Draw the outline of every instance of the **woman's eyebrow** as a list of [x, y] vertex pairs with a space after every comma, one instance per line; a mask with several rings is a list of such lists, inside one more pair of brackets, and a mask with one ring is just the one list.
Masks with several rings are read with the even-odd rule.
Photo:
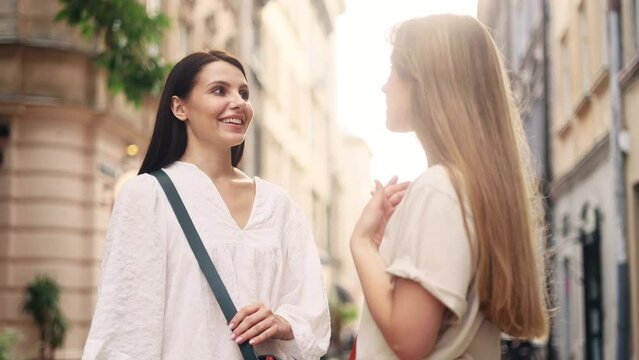
[[229, 87], [231, 86], [229, 82], [222, 80], [215, 80], [207, 84], [207, 87], [214, 85], [223, 85]]
[[[232, 87], [231, 83], [228, 82], [223, 80], [215, 80], [205, 85], [208, 87], [212, 86], [213, 85], [222, 85], [228, 87]], [[248, 87], [248, 84], [244, 82], [239, 85], [240, 88]]]

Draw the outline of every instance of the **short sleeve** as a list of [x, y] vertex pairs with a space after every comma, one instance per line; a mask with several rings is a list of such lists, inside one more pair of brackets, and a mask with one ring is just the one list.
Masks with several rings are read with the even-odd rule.
[[151, 176], [143, 175], [130, 180], [122, 189], [116, 200], [108, 227], [102, 264], [96, 308], [82, 358], [83, 360], [102, 359], [161, 359], [166, 273], [166, 239], [160, 236], [161, 232], [158, 226], [158, 219], [162, 204], [158, 195], [159, 186]]
[[391, 256], [387, 270], [392, 275], [417, 282], [454, 314], [453, 321], [457, 321], [466, 310], [468, 289], [472, 278], [471, 271], [472, 266], [471, 249], [466, 232], [459, 203], [456, 197], [429, 184], [414, 184], [395, 213], [392, 225], [388, 227], [385, 236], [391, 244]]

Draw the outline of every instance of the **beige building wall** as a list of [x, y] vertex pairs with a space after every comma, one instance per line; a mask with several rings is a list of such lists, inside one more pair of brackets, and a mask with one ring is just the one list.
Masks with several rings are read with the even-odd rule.
[[629, 133], [631, 148], [631, 152], [627, 155], [626, 181], [628, 232], [627, 236], [628, 244], [629, 281], [630, 285], [632, 326], [632, 335], [631, 339], [634, 359], [639, 359], [639, 122], [637, 116], [639, 113], [639, 81], [633, 80], [624, 87], [624, 106], [623, 113]]
[[335, 116], [334, 81], [334, 41], [333, 24], [336, 18], [343, 10], [344, 4], [342, 0], [311, 1], [307, 0], [272, 0], [265, 5], [261, 14], [262, 31], [261, 36], [263, 75], [261, 79], [263, 84], [262, 103], [262, 153], [263, 159], [262, 176], [288, 190], [292, 198], [300, 205], [311, 225], [325, 266], [325, 280], [329, 285], [334, 281], [329, 243], [332, 233], [331, 213], [335, 211], [332, 178], [337, 166], [331, 161], [338, 133]]
[[[47, 273], [58, 281], [62, 289], [62, 308], [72, 324], [65, 346], [56, 356], [60, 359], [78, 359], [81, 355], [93, 312], [105, 232], [113, 201], [121, 184], [137, 172], [155, 120], [156, 99], [148, 99], [139, 110], [129, 106], [121, 96], [112, 96], [106, 88], [106, 74], [91, 63], [96, 44], [84, 40], [78, 32], [52, 20], [59, 9], [56, 0], [13, 0], [0, 2], [0, 148], [2, 155], [0, 166], [0, 327], [11, 326], [26, 334], [19, 353], [23, 355], [34, 355], [37, 335], [30, 319], [20, 311], [24, 287], [39, 273]], [[327, 288], [346, 272], [334, 270], [345, 256], [350, 264], [350, 254], [343, 251], [343, 245], [349, 241], [342, 224], [350, 230], [352, 221], [340, 221], [345, 206], [353, 206], [360, 201], [359, 194], [351, 201], [356, 176], [368, 176], [369, 156], [356, 141], [346, 141], [347, 156], [342, 157], [339, 151], [343, 144], [335, 120], [334, 90], [333, 21], [344, 9], [344, 0], [273, 0], [269, 1], [197, 0], [143, 0], [150, 14], [161, 10], [170, 17], [172, 26], [166, 33], [161, 46], [149, 49], [173, 64], [191, 51], [224, 48], [235, 53], [243, 60], [253, 87], [259, 93], [255, 106], [261, 141], [251, 134], [247, 140], [252, 148], [243, 162], [251, 174], [255, 173], [284, 187], [303, 209], [312, 227], [325, 264]], [[127, 156], [126, 149], [132, 143], [142, 150], [135, 156]], [[352, 219], [353, 210], [349, 210], [345, 219]], [[356, 165], [345, 165], [348, 158]]]
[[142, 133], [148, 131], [152, 116], [148, 106], [135, 110], [125, 105], [122, 99], [106, 94], [104, 74], [92, 65], [92, 44], [53, 19], [58, 9], [56, 1], [12, 1], [2, 3], [0, 10], [0, 37], [4, 41], [0, 48], [0, 117], [10, 133], [2, 143], [3, 159], [0, 169], [0, 305], [0, 324], [17, 328], [25, 335], [20, 349], [22, 354], [30, 355], [36, 352], [37, 335], [30, 319], [21, 313], [24, 287], [39, 273], [47, 273], [58, 281], [62, 290], [61, 305], [71, 324], [65, 348], [59, 354], [59, 358], [79, 358], [90, 321], [106, 222], [113, 198], [113, 187], [118, 177], [134, 165], [124, 152], [128, 144], [143, 142]]
[[628, 241], [629, 279], [630, 284], [632, 327], [631, 345], [633, 350], [633, 359], [639, 359], [639, 117], [639, 82], [637, 76], [639, 72], [639, 5], [636, 1], [621, 0], [621, 30], [623, 54], [622, 59], [622, 70], [620, 76], [623, 95], [623, 118], [628, 131], [630, 146], [626, 159], [626, 183], [628, 231], [627, 237]]
[[[143, 152], [133, 157], [127, 155], [126, 146], [135, 144], [144, 149], [150, 135], [155, 116], [156, 102], [149, 98], [139, 110], [127, 104], [121, 96], [111, 96], [106, 87], [105, 74], [91, 63], [95, 44], [85, 40], [74, 30], [53, 20], [59, 8], [57, 1], [41, 0], [0, 1], [0, 124], [9, 135], [0, 139], [3, 160], [0, 166], [0, 327], [14, 327], [24, 334], [18, 354], [29, 356], [36, 354], [37, 334], [30, 318], [21, 313], [24, 287], [38, 274], [45, 273], [56, 279], [61, 287], [61, 306], [70, 321], [70, 328], [64, 348], [56, 354], [58, 359], [76, 359], [80, 358], [92, 316], [106, 226], [117, 187], [127, 178], [137, 173]], [[237, 35], [224, 29], [236, 29], [232, 17], [236, 10], [223, 1], [148, 0], [149, 10], [161, 10], [170, 14], [173, 25], [159, 51], [171, 62], [198, 48], [233, 46]], [[193, 3], [192, 7], [184, 7], [181, 3]]]
[[202, 0], [185, 1], [175, 0], [146, 0], [147, 8], [152, 14], [156, 9], [165, 13], [171, 20], [171, 29], [166, 33], [161, 49], [161, 54], [168, 62], [175, 63], [191, 52], [215, 49], [224, 49], [240, 57], [240, 30], [239, 17], [240, 7], [243, 1], [223, 0], [206, 1]]
[[553, 55], [552, 68], [552, 84], [554, 96], [552, 119], [553, 149], [552, 156], [554, 179], [560, 179], [569, 172], [592, 149], [593, 145], [607, 137], [611, 122], [611, 111], [608, 84], [608, 55], [605, 22], [605, 3], [595, 0], [552, 0], [550, 4], [552, 16], [549, 44]]
[[[609, 72], [609, 51], [607, 21], [607, 1], [591, 0], [553, 0], [549, 2], [550, 23], [548, 43], [551, 56], [551, 121], [553, 182], [551, 191], [554, 207], [553, 213], [556, 267], [556, 280], [557, 310], [554, 326], [560, 358], [586, 358], [586, 348], [600, 347], [603, 358], [611, 358], [615, 356], [618, 339], [618, 240], [622, 233], [618, 226], [613, 188], [613, 167], [611, 159], [609, 136], [612, 123], [612, 108]], [[602, 219], [599, 228], [600, 243], [597, 254], [592, 256], [599, 261], [600, 282], [598, 290], [601, 298], [602, 323], [592, 325], [601, 331], [603, 337], [597, 341], [587, 340], [586, 329], [585, 277], [584, 263], [594, 260], [583, 258], [584, 247], [582, 234], [586, 231], [584, 213], [595, 209]]]
[[353, 229], [360, 216], [363, 209], [371, 197], [370, 192], [373, 188], [370, 163], [372, 154], [368, 146], [362, 139], [349, 135], [341, 136], [340, 155], [336, 160], [339, 166], [338, 186], [340, 194], [338, 216], [336, 229], [339, 233], [336, 237], [335, 244], [331, 246], [333, 256], [336, 262], [337, 283], [347, 291], [353, 298], [355, 304], [359, 306], [363, 300], [362, 290], [350, 252], [350, 237]]

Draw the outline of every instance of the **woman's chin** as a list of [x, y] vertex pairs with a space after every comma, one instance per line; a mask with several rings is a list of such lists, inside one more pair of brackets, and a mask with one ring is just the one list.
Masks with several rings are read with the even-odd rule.
[[243, 142], [244, 142], [245, 138], [244, 134], [240, 135], [242, 136], [229, 136], [224, 139], [224, 142], [227, 147], [231, 147], [239, 145]]
[[397, 124], [389, 123], [387, 120], [386, 124], [386, 128], [391, 132], [396, 133], [408, 133], [413, 131], [415, 131], [407, 126], [398, 126]]

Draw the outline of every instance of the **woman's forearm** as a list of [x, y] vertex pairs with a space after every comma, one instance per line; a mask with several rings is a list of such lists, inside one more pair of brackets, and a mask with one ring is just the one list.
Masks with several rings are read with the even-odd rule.
[[386, 271], [386, 265], [372, 241], [355, 241], [356, 245], [351, 245], [351, 250], [356, 268], [363, 290], [366, 303], [373, 319], [385, 338], [391, 323], [390, 324], [392, 310], [393, 288], [391, 276]]
[[432, 351], [436, 338], [437, 331], [441, 324], [442, 305], [430, 295], [424, 298], [425, 290], [410, 281], [403, 283], [401, 277], [396, 284], [392, 282], [392, 277], [386, 270], [387, 266], [373, 243], [366, 241], [356, 242], [350, 247], [363, 290], [366, 303], [370, 314], [388, 345], [399, 359], [421, 359]]

